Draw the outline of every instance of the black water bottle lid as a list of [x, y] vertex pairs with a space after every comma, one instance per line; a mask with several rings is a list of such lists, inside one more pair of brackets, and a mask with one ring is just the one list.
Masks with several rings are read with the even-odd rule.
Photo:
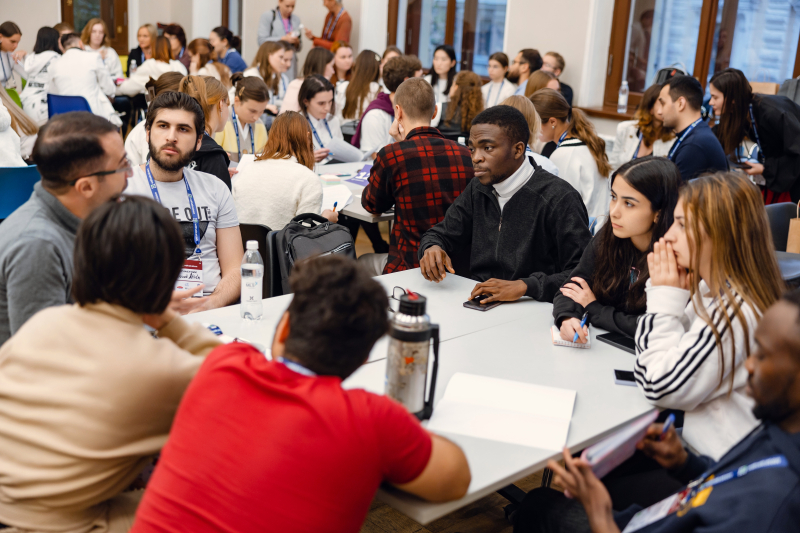
[[421, 316], [425, 314], [426, 306], [426, 299], [425, 297], [415, 293], [401, 295], [400, 299], [399, 312], [402, 314], [413, 316]]

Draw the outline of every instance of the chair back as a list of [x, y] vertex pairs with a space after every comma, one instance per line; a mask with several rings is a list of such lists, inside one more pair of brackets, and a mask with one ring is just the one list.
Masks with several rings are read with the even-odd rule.
[[21, 101], [20, 97], [18, 93], [15, 89], [11, 88], [7, 88], [6, 91], [10, 98], [21, 108], [23, 107]]
[[797, 217], [797, 205], [790, 202], [785, 202], [765, 206], [770, 226], [775, 250], [781, 252], [786, 252], [789, 230], [790, 220]]
[[23, 167], [0, 167], [0, 220], [7, 218], [10, 214], [29, 199], [33, 191], [34, 185], [42, 179], [35, 165]]
[[76, 111], [83, 111], [92, 112], [91, 108], [87, 100], [81, 96], [74, 96], [56, 95], [48, 93], [47, 95], [48, 113], [48, 118], [51, 118], [56, 115]]
[[246, 251], [246, 242], [252, 240], [257, 241], [259, 252], [265, 264], [264, 278], [262, 282], [262, 298], [267, 298], [271, 296], [270, 285], [271, 267], [269, 250], [267, 241], [267, 237], [271, 230], [269, 227], [258, 224], [240, 224], [240, 230], [242, 239], [243, 247]]
[[280, 251], [278, 250], [276, 237], [279, 232], [277, 231], [270, 231], [267, 237], [269, 256], [269, 275], [270, 295], [271, 297], [283, 295], [282, 283], [281, 276], [279, 259], [278, 259]]

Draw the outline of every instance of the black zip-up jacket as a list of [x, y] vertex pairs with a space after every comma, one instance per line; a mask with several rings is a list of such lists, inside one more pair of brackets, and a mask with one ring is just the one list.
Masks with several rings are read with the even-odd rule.
[[418, 256], [421, 260], [426, 249], [436, 244], [452, 257], [457, 250], [470, 249], [470, 274], [473, 279], [484, 281], [493, 278], [512, 281], [522, 279], [528, 287], [525, 295], [540, 301], [552, 302], [554, 296], [578, 262], [591, 237], [588, 227], [588, 214], [580, 195], [570, 184], [546, 171], [529, 158], [535, 172], [525, 185], [517, 191], [505, 205], [502, 214], [492, 186], [482, 185], [478, 179], [471, 180], [464, 191], [448, 209], [444, 219], [425, 233], [421, 239]]
[[201, 147], [196, 152], [189, 167], [195, 170], [214, 175], [223, 181], [230, 191], [232, 188], [231, 178], [228, 169], [230, 160], [226, 151], [212, 138], [209, 135], [203, 134]]
[[[800, 153], [800, 106], [785, 96], [777, 95], [755, 95], [753, 99], [753, 108], [758, 136], [764, 155], [764, 178], [768, 189], [778, 192], [790, 191], [793, 202], [800, 200]], [[747, 133], [748, 139], [755, 140], [756, 134], [751, 125]]]
[[[616, 308], [612, 305], [606, 305], [597, 300], [591, 303], [585, 308], [559, 292], [554, 297], [553, 316], [555, 320], [555, 324], [560, 328], [562, 321], [567, 318], [581, 318], [584, 312], [588, 312], [588, 323], [611, 332], [620, 333], [632, 338], [635, 336], [639, 315], [644, 314], [645, 309], [640, 313], [632, 314]], [[577, 277], [584, 279], [591, 289], [594, 285], [595, 262], [599, 239], [596, 235], [586, 248], [577, 267], [570, 274], [564, 283], [569, 283], [572, 278]]]

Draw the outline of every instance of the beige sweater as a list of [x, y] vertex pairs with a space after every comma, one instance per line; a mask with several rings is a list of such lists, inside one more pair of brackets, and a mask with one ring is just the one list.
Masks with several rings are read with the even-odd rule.
[[159, 339], [154, 339], [144, 328], [140, 317], [128, 309], [103, 303], [81, 307], [77, 305], [48, 308], [36, 314], [0, 348], [0, 523], [36, 531], [83, 532], [103, 521], [108, 513], [107, 501], [127, 488], [146, 464], [164, 446], [181, 396], [203, 361], [203, 357], [221, 342], [204, 327], [176, 318], [158, 332]]

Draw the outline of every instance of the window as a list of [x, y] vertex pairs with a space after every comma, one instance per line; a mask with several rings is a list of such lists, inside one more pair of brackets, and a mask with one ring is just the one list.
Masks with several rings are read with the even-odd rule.
[[741, 69], [751, 81], [767, 81], [779, 83], [800, 74], [797, 52], [800, 41], [800, 0], [615, 0], [604, 104], [615, 105], [622, 79], [627, 81], [631, 90], [630, 111], [639, 103], [642, 91], [651, 84], [658, 70], [671, 66], [678, 66], [701, 81], [705, 88], [713, 73], [728, 67]]
[[492, 53], [503, 50], [504, 32], [507, 0], [407, 0], [407, 2], [390, 2], [390, 9], [406, 9], [406, 17], [393, 17], [390, 13], [390, 20], [405, 20], [405, 31], [390, 32], [390, 42], [392, 33], [405, 35], [404, 46], [406, 53], [417, 55], [425, 66], [431, 66], [434, 49], [441, 44], [449, 44], [454, 47], [460, 70], [472, 70], [482, 76], [487, 76], [488, 58]]

